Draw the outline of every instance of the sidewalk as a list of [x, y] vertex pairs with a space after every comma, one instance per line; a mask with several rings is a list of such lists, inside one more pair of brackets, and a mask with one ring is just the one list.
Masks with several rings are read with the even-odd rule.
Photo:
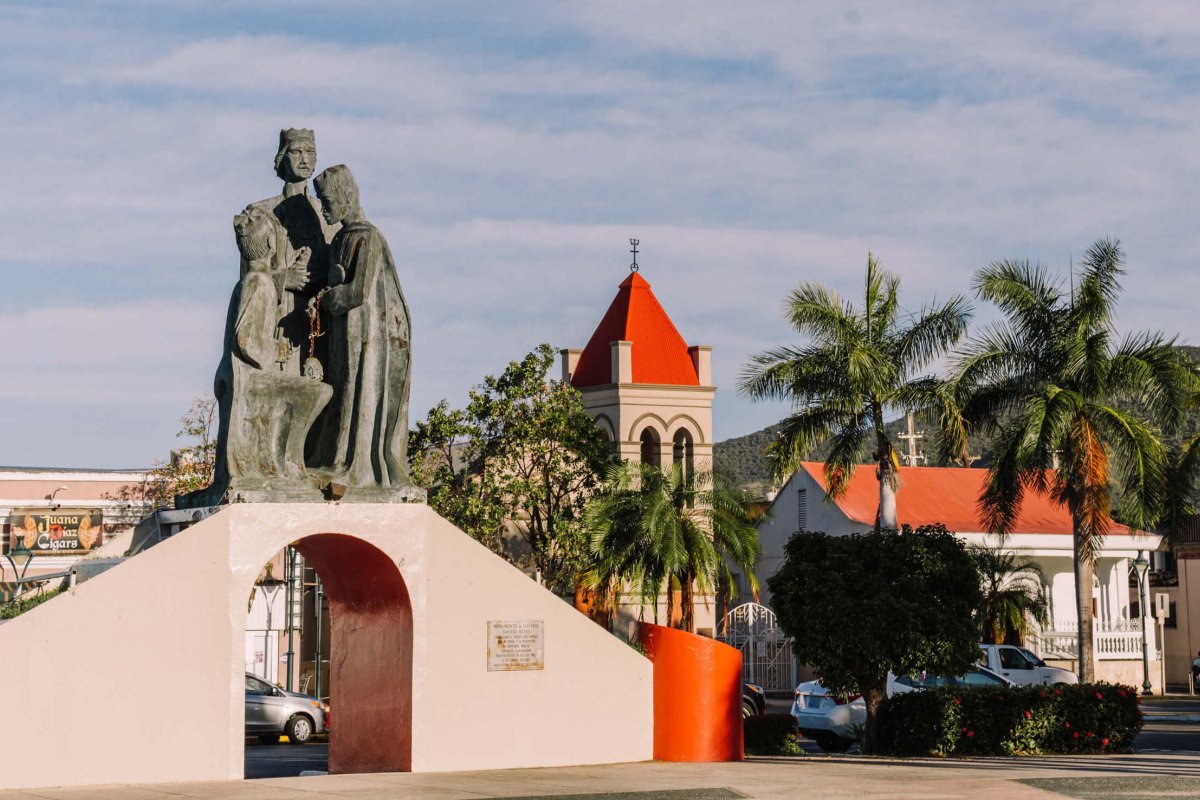
[[570, 795], [610, 795], [603, 800], [734, 800], [739, 797], [772, 799], [795, 798], [969, 798], [973, 800], [1033, 800], [1069, 797], [1085, 800], [1115, 800], [1137, 796], [1200, 795], [1200, 754], [1159, 754], [1149, 755], [950, 760], [930, 759], [895, 760], [837, 757], [760, 758], [733, 764], [685, 764], [650, 762], [623, 765], [456, 773], [420, 774], [397, 773], [274, 779], [250, 781], [0, 791], [0, 800], [181, 800], [188, 798], [244, 800], [378, 800], [400, 798], [408, 800], [461, 800], [487, 798], [557, 798]]

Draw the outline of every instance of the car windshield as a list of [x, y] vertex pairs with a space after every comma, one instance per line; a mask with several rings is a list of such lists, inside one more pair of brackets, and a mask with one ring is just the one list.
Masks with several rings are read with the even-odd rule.
[[1045, 662], [1039, 657], [1024, 647], [1019, 647], [1018, 650], [1031, 662], [1036, 666], [1041, 667], [1045, 666]]
[[273, 692], [273, 687], [261, 680], [253, 676], [247, 674], [245, 677], [245, 693], [248, 695], [271, 695]]

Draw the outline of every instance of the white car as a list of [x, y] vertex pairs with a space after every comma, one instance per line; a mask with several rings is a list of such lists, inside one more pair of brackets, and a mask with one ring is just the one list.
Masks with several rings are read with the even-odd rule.
[[980, 649], [982, 657], [979, 662], [1017, 685], [1062, 685], [1078, 683], [1078, 677], [1073, 672], [1060, 668], [1048, 666], [1041, 658], [1025, 648], [1011, 645], [981, 644]]
[[[859, 696], [854, 696], [846, 702], [840, 702], [818, 681], [803, 682], [796, 688], [791, 712], [802, 735], [813, 740], [826, 752], [844, 752], [861, 738], [866, 722], [865, 701]], [[922, 672], [916, 675], [897, 677], [889, 672], [887, 687], [887, 696], [939, 686], [1011, 686], [1012, 682], [985, 667], [977, 666], [962, 676], [948, 677]]]

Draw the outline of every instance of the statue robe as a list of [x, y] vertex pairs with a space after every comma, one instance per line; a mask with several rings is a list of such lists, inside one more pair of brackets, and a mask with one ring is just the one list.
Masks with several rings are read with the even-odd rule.
[[179, 508], [221, 504], [234, 498], [255, 500], [302, 499], [315, 493], [304, 473], [304, 448], [306, 435], [333, 393], [330, 386], [282, 371], [277, 337], [278, 297], [275, 280], [266, 269], [248, 269], [233, 291], [227, 315], [223, 355], [214, 380], [214, 391], [218, 404], [218, 431], [213, 481], [210, 487], [175, 498]]
[[377, 229], [365, 221], [344, 224], [330, 245], [330, 291], [321, 299], [322, 310], [329, 314], [327, 379], [335, 393], [318, 427], [315, 442], [311, 442], [309, 465], [329, 474], [332, 481], [359, 488], [399, 489], [411, 487], [406, 454], [410, 363], [410, 317], [388, 245]]
[[[270, 268], [279, 299], [279, 335], [292, 345], [293, 350], [286, 369], [290, 373], [299, 375], [302, 359], [312, 354], [307, 352], [308, 336], [307, 299], [325, 286], [328, 257], [328, 244], [339, 226], [325, 224], [318, 201], [310, 196], [306, 185], [304, 191], [290, 196], [282, 194], [252, 203], [248, 208], [260, 208], [270, 213], [277, 224], [274, 251]], [[310, 258], [308, 263], [309, 285], [305, 291], [293, 291], [285, 288], [287, 268], [294, 262], [301, 247], [310, 247]], [[242, 275], [248, 267], [243, 260]], [[324, 353], [317, 353], [318, 357], [324, 362]]]

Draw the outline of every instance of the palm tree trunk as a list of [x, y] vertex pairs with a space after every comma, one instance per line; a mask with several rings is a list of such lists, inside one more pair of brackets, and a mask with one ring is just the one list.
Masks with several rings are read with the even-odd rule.
[[895, 466], [890, 444], [884, 427], [882, 406], [873, 402], [872, 407], [873, 420], [875, 424], [877, 445], [876, 449], [877, 477], [879, 484], [879, 504], [875, 528], [876, 532], [883, 529], [895, 530], [899, 528], [897, 511], [896, 496], [897, 483]]
[[894, 469], [889, 459], [887, 463], [880, 461], [879, 474], [879, 509], [877, 519], [877, 529], [899, 529], [897, 509], [896, 485]]
[[1073, 556], [1076, 587], [1077, 620], [1078, 630], [1077, 634], [1078, 672], [1080, 683], [1089, 683], [1095, 681], [1094, 658], [1094, 638], [1092, 596], [1093, 566], [1091, 559], [1081, 552], [1079, 530], [1076, 523], [1073, 538]]
[[694, 611], [693, 572], [689, 569], [681, 582], [681, 618], [680, 629], [690, 632], [694, 632]]
[[886, 698], [886, 677], [883, 683], [865, 687], [863, 691], [863, 697], [866, 708], [866, 718], [862, 750], [863, 754], [876, 754], [881, 752], [883, 743], [880, 738], [877, 720], [879, 709]]
[[[666, 610], [666, 617], [667, 627], [673, 627], [674, 607], [674, 588], [672, 579], [669, 576], [666, 581], [666, 593], [667, 597]], [[656, 607], [657, 610], [657, 602]]]

